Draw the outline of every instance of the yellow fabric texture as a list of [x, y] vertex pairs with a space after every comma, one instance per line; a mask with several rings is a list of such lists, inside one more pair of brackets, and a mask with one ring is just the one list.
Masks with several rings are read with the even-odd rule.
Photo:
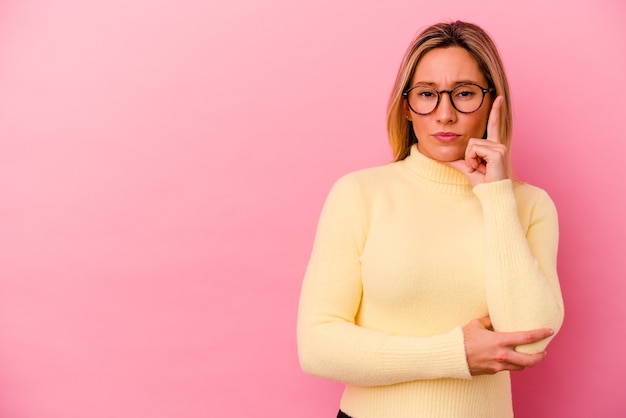
[[[556, 270], [558, 227], [556, 208], [547, 193], [531, 185], [509, 180], [482, 184], [473, 188], [459, 171], [423, 156], [414, 146], [405, 160], [348, 174], [337, 181], [324, 204], [302, 288], [298, 317], [298, 347], [301, 366], [309, 374], [346, 383], [340, 407], [354, 418], [513, 417], [509, 374], [505, 371], [491, 376], [471, 377], [466, 359], [462, 327], [472, 320], [489, 315], [496, 331], [513, 331], [550, 328], [557, 332], [563, 320], [563, 303]], [[516, 348], [524, 353], [543, 351], [549, 340]]]

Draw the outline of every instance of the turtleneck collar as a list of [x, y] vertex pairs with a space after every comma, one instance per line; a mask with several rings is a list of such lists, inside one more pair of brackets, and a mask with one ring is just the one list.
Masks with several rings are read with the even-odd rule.
[[411, 148], [410, 155], [400, 162], [405, 169], [411, 172], [411, 176], [417, 176], [423, 181], [431, 186], [444, 192], [452, 193], [469, 194], [473, 193], [472, 187], [467, 179], [461, 172], [456, 169], [425, 156], [418, 151], [416, 143]]

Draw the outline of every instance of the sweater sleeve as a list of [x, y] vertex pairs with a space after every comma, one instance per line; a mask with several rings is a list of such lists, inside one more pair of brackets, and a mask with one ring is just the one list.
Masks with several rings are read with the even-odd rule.
[[[564, 312], [563, 302], [558, 280], [556, 266], [558, 239], [558, 223], [556, 209], [552, 201], [544, 191], [537, 189], [528, 202], [523, 202], [530, 214], [528, 226], [526, 230], [520, 221], [518, 206], [511, 179], [477, 185], [473, 190], [482, 204], [485, 226], [486, 281], [486, 296], [491, 320], [496, 331], [519, 331], [543, 328], [550, 328], [557, 332], [562, 324]], [[551, 338], [517, 347], [517, 351], [529, 353], [539, 352], [544, 350]]]
[[310, 374], [329, 379], [362, 386], [379, 386], [424, 379], [451, 378], [471, 379], [466, 359], [462, 329], [455, 328], [444, 334], [427, 337], [418, 337], [394, 335], [361, 327], [355, 321], [361, 300], [362, 289], [360, 256], [366, 240], [368, 225], [365, 203], [356, 181], [348, 176], [339, 180], [332, 189], [325, 203], [320, 219], [311, 256], [302, 287], [299, 307], [297, 331], [299, 359], [303, 370]]

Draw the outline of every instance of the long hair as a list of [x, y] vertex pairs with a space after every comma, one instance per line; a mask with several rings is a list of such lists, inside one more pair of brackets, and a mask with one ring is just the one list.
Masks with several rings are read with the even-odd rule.
[[460, 21], [450, 23], [441, 23], [433, 25], [423, 30], [411, 44], [402, 60], [388, 104], [387, 115], [387, 127], [389, 139], [395, 162], [408, 157], [411, 146], [418, 141], [413, 131], [411, 122], [405, 118], [403, 92], [409, 87], [418, 63], [426, 53], [436, 48], [444, 48], [456, 46], [466, 49], [478, 63], [488, 82], [489, 86], [495, 88], [497, 93], [491, 97], [503, 96], [504, 101], [500, 117], [500, 137], [503, 144], [510, 148], [512, 132], [512, 116], [509, 87], [502, 62], [494, 42], [484, 30], [474, 24]]

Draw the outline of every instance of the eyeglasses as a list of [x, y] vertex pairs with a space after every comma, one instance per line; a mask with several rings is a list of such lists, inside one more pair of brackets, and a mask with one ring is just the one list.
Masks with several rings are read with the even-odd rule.
[[486, 94], [495, 90], [495, 88], [484, 88], [476, 84], [470, 83], [466, 83], [456, 87], [451, 90], [442, 90], [438, 91], [429, 86], [423, 85], [416, 85], [404, 91], [402, 95], [407, 101], [409, 106], [412, 111], [420, 115], [427, 115], [433, 112], [437, 107], [443, 93], [448, 93], [453, 108], [462, 113], [472, 113], [478, 110], [482, 105]]

